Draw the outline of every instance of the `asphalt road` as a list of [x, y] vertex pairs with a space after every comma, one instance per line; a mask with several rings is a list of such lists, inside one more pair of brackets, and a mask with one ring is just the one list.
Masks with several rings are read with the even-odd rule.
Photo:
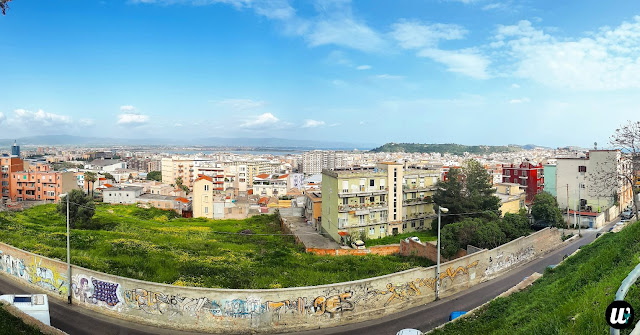
[[[510, 271], [496, 279], [486, 282], [447, 298], [392, 315], [375, 320], [342, 326], [288, 334], [303, 335], [352, 335], [356, 334], [381, 335], [393, 335], [399, 330], [405, 328], [416, 328], [424, 331], [432, 329], [446, 322], [451, 311], [463, 310], [468, 311], [494, 298], [534, 272], [542, 273], [548, 265], [559, 263], [565, 255], [573, 252], [583, 245], [590, 243], [595, 239], [596, 231], [583, 231], [583, 237], [561, 248], [531, 262]], [[149, 335], [156, 334], [197, 335], [203, 333], [170, 330], [118, 319], [72, 305], [67, 304], [54, 298], [49, 298], [51, 325], [72, 335], [94, 334], [99, 335], [105, 334], [112, 335]], [[16, 281], [0, 274], [0, 294], [30, 293]], [[602, 229], [608, 229], [613, 223]]]

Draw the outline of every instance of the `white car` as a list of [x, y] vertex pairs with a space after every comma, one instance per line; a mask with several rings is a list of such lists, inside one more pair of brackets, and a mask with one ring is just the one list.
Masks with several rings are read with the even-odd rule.
[[353, 249], [366, 249], [365, 243], [361, 240], [357, 240], [353, 242], [352, 243], [351, 245]]
[[419, 330], [415, 329], [403, 329], [396, 333], [396, 335], [424, 335], [424, 333]]
[[407, 242], [409, 242], [409, 240], [413, 240], [414, 242], [421, 243], [421, 239], [420, 241], [419, 237], [413, 236], [414, 237], [409, 237], [404, 240]]

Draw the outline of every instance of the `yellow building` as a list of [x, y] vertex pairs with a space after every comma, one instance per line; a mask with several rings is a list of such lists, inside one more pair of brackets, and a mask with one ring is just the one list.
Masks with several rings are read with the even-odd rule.
[[400, 163], [381, 163], [372, 168], [322, 170], [322, 230], [326, 232], [335, 240], [341, 242], [347, 235], [359, 238], [373, 239], [395, 234], [430, 228], [430, 220], [434, 217], [433, 204], [431, 198], [435, 185], [439, 178], [439, 171], [423, 169], [406, 168]]
[[501, 203], [500, 210], [503, 216], [507, 213], [518, 213], [525, 206], [526, 194], [521, 188], [519, 184], [511, 183], [496, 183], [496, 196], [500, 197]]

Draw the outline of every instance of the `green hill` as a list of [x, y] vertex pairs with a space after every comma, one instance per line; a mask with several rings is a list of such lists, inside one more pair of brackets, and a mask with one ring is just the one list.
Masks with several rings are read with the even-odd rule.
[[[554, 269], [546, 271], [544, 275], [529, 288], [505, 298], [497, 298], [473, 315], [448, 325], [429, 334], [503, 334], [507, 335], [526, 334], [609, 334], [609, 328], [605, 319], [605, 310], [610, 303], [615, 300], [616, 291], [624, 279], [637, 264], [640, 253], [640, 224], [636, 222], [618, 233], [607, 233], [590, 244], [583, 246], [579, 252]], [[625, 299], [636, 311], [640, 309], [640, 287], [637, 283], [632, 286]], [[621, 331], [621, 334], [629, 334], [633, 327]]]
[[457, 144], [431, 144], [409, 143], [395, 143], [391, 142], [383, 145], [377, 148], [372, 149], [371, 152], [395, 152], [418, 153], [448, 153], [460, 155], [464, 154], [466, 152], [473, 154], [484, 154], [508, 152], [515, 152], [523, 150], [522, 147], [513, 145], [505, 146], [494, 146], [478, 145], [472, 146]]

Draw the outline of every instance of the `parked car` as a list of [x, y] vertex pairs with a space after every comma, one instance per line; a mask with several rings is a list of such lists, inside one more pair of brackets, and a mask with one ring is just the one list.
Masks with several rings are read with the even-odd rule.
[[419, 330], [415, 329], [402, 329], [395, 334], [398, 335], [423, 335], [424, 333]]
[[404, 240], [407, 242], [409, 242], [409, 240], [412, 240], [418, 243], [421, 243], [421, 239], [420, 241], [419, 237], [413, 236], [414, 237], [409, 237]]
[[366, 249], [365, 243], [361, 240], [357, 240], [353, 242], [352, 243], [351, 245], [353, 249]]
[[632, 213], [631, 209], [625, 209], [621, 214], [621, 218], [624, 219], [630, 219], [633, 215], [633, 211]]
[[455, 311], [451, 313], [449, 317], [449, 321], [451, 321], [467, 313], [466, 311]]

